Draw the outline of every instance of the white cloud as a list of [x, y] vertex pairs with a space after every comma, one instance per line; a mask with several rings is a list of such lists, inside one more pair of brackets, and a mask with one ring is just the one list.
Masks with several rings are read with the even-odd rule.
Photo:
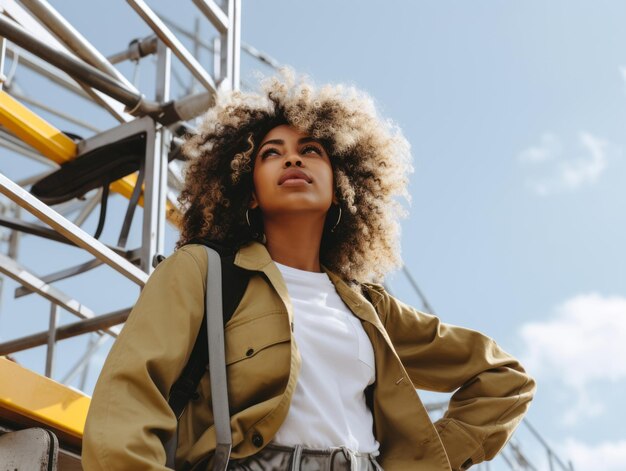
[[607, 142], [583, 131], [579, 137], [582, 145], [588, 152], [588, 156], [583, 158], [579, 158], [572, 161], [566, 161], [561, 163], [560, 168], [560, 178], [564, 185], [570, 188], [574, 189], [585, 183], [595, 183], [599, 177], [606, 168], [607, 163], [606, 152]]
[[520, 153], [518, 157], [519, 160], [524, 163], [538, 163], [552, 160], [560, 156], [562, 151], [562, 145], [558, 137], [550, 133], [544, 133], [541, 137], [540, 145], [527, 148]]
[[576, 157], [564, 157], [562, 142], [558, 137], [550, 133], [543, 134], [539, 145], [529, 147], [518, 154], [518, 161], [528, 166], [532, 165], [536, 169], [542, 170], [544, 174], [528, 181], [529, 187], [537, 194], [542, 196], [566, 190], [575, 190], [584, 185], [590, 185], [596, 183], [607, 167], [608, 160], [607, 153], [609, 145], [608, 141], [602, 139], [588, 132], [579, 132], [578, 141], [584, 152], [583, 156]]
[[568, 439], [562, 447], [563, 452], [559, 456], [566, 456], [571, 460], [576, 471], [622, 471], [625, 469], [626, 457], [626, 440], [622, 440], [613, 442], [603, 442], [593, 445], [588, 444], [574, 439]]
[[563, 421], [571, 425], [583, 417], [596, 417], [604, 411], [603, 406], [589, 397], [588, 388], [590, 384], [604, 381], [615, 382], [626, 378], [626, 329], [626, 298], [618, 296], [604, 297], [595, 292], [574, 297], [557, 306], [552, 316], [544, 321], [528, 323], [521, 327], [521, 335], [526, 345], [526, 353], [524, 363], [530, 372], [538, 378], [547, 378], [560, 382], [574, 394], [568, 408], [564, 411]]

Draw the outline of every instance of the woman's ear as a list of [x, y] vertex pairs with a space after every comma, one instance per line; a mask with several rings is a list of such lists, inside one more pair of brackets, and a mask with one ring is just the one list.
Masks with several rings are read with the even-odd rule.
[[252, 191], [249, 205], [249, 209], [254, 209], [258, 207], [259, 205], [256, 195], [254, 191]]

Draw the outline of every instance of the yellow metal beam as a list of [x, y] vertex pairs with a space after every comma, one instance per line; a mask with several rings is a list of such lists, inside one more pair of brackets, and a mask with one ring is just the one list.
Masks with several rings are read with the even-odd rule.
[[76, 156], [76, 146], [75, 142], [3, 91], [0, 91], [0, 124], [5, 127], [23, 141], [51, 160], [59, 164], [72, 159]]
[[90, 397], [25, 368], [5, 358], [0, 358], [0, 415], [10, 417], [14, 420], [24, 419], [24, 423], [30, 424], [34, 422], [44, 427], [60, 431], [77, 439], [82, 439], [85, 421], [90, 403]]
[[[0, 124], [10, 131], [23, 141], [33, 147], [43, 155], [56, 163], [60, 164], [76, 158], [77, 147], [73, 140], [16, 100], [4, 91], [0, 91]], [[136, 184], [137, 174], [135, 173], [113, 182], [110, 186], [111, 191], [114, 191], [129, 199]], [[167, 218], [174, 226], [179, 227], [180, 213], [172, 202], [168, 201], [166, 211]], [[139, 205], [143, 207], [143, 194], [139, 200]]]

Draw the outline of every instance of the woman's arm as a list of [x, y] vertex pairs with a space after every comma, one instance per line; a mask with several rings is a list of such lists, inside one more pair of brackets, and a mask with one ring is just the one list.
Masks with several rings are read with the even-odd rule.
[[476, 331], [442, 323], [437, 317], [423, 313], [393, 298], [380, 285], [368, 285], [379, 293], [373, 301], [392, 342], [409, 376], [416, 388], [440, 392], [454, 392], [444, 417], [435, 423], [454, 470], [464, 469], [485, 459], [492, 459], [506, 443], [525, 414], [535, 389], [535, 381], [529, 377], [516, 359], [506, 353], [491, 339]]
[[83, 466], [88, 471], [111, 470], [165, 470], [165, 453], [163, 444], [176, 430], [176, 419], [167, 402], [170, 388], [181, 372], [188, 359], [202, 321], [204, 310], [204, 289], [205, 277], [201, 272], [198, 261], [190, 247], [184, 247], [162, 262], [148, 280], [121, 333], [110, 351], [96, 386], [87, 419], [83, 441]]

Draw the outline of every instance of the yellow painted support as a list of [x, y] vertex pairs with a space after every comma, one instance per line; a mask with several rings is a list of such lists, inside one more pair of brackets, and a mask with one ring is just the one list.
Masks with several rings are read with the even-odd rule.
[[[43, 155], [56, 163], [60, 164], [76, 158], [77, 146], [70, 138], [9, 95], [5, 91], [0, 91], [0, 124], [10, 131], [23, 141], [33, 147]], [[137, 174], [135, 173], [113, 182], [110, 186], [111, 191], [114, 191], [129, 199], [136, 184]], [[168, 200], [166, 211], [167, 219], [173, 224], [178, 227], [180, 219], [180, 214], [174, 205]], [[143, 207], [143, 194], [139, 200], [139, 205]]]
[[0, 124], [5, 127], [19, 138], [56, 163], [60, 164], [74, 158], [76, 154], [76, 145], [73, 140], [51, 125], [3, 91], [0, 91]]
[[5, 358], [0, 358], [0, 416], [8, 416], [18, 421], [21, 416], [30, 423], [35, 422], [41, 426], [55, 429], [78, 439], [82, 439], [84, 426], [90, 402], [90, 397], [25, 368]]

